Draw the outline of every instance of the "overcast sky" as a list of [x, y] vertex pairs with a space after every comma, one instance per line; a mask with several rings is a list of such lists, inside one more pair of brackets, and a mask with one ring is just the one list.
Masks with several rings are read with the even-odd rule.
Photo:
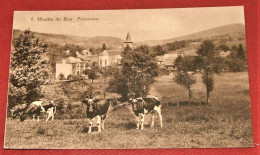
[[[88, 37], [99, 36], [112, 36], [125, 39], [127, 33], [129, 30], [132, 41], [156, 40], [173, 38], [212, 28], [219, 26], [236, 23], [245, 23], [244, 18], [244, 8], [240, 5], [235, 7], [215, 7], [170, 9], [153, 9], [131, 10], [98, 10], [76, 11], [16, 11], [14, 14], [13, 28], [22, 30], [30, 28], [33, 31], [46, 33], [65, 34]], [[54, 21], [37, 21], [37, 17], [48, 18], [52, 18]], [[83, 18], [94, 18], [94, 20], [82, 21], [84, 20], [78, 20], [78, 17]], [[64, 17], [72, 18], [72, 21], [63, 21]], [[61, 18], [61, 21], [55, 21], [57, 17]]]

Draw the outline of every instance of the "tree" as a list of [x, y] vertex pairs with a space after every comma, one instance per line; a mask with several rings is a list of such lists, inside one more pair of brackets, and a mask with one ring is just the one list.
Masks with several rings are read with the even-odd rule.
[[115, 71], [114, 69], [112, 73], [112, 77], [110, 81], [109, 80], [109, 85], [107, 89], [109, 92], [113, 93], [117, 93], [121, 95], [122, 96], [122, 100], [125, 101], [127, 98], [127, 94], [129, 93], [129, 89], [127, 83], [127, 78], [122, 74], [122, 70], [118, 68]]
[[233, 51], [237, 51], [238, 49], [239, 48], [235, 45], [233, 45], [231, 49]]
[[153, 50], [156, 56], [157, 55], [164, 55], [166, 52], [162, 47], [161, 45], [158, 45], [154, 47]]
[[196, 83], [196, 78], [195, 80], [194, 74], [196, 69], [194, 67], [194, 62], [193, 57], [189, 56], [184, 56], [183, 58], [180, 54], [180, 56], [178, 56], [175, 62], [175, 66], [177, 69], [177, 74], [175, 76], [174, 81], [178, 84], [179, 84], [185, 87], [188, 91], [189, 101], [189, 106], [191, 102], [192, 93], [191, 86]]
[[244, 51], [244, 50], [241, 44], [240, 43], [237, 51], [237, 57], [242, 60], [245, 60], [246, 58]]
[[93, 80], [96, 79], [98, 77], [96, 72], [95, 69], [91, 68], [93, 69], [87, 69], [82, 72], [87, 75], [88, 75], [89, 79], [91, 79], [93, 84]]
[[228, 46], [225, 44], [220, 44], [217, 49], [220, 50], [226, 51], [225, 52], [230, 50]]
[[146, 96], [149, 91], [150, 87], [149, 86], [153, 83], [154, 79], [154, 77], [158, 75], [158, 68], [157, 64], [154, 60], [154, 57], [146, 44], [138, 47], [133, 50], [126, 49], [124, 50], [128, 50], [128, 52], [124, 51], [123, 53], [122, 64], [122, 74], [124, 78], [126, 78], [127, 83], [129, 90], [129, 92], [136, 96], [140, 97], [141, 96]]
[[101, 50], [102, 51], [106, 50], [106, 45], [107, 44], [103, 43]]
[[[41, 96], [41, 86], [45, 83], [48, 76], [44, 70], [47, 68], [47, 62], [45, 52], [47, 46], [39, 41], [30, 30], [26, 30], [15, 39], [14, 38], [11, 57], [10, 79], [9, 84], [10, 82], [9, 97], [9, 105], [13, 105], [24, 102], [30, 103], [31, 101], [39, 99]], [[17, 103], [12, 103], [15, 99]]]
[[214, 87], [214, 73], [220, 73], [223, 67], [223, 61], [219, 54], [215, 49], [215, 45], [214, 45], [213, 41], [209, 40], [204, 40], [197, 51], [196, 63], [198, 70], [199, 68], [202, 72], [202, 80], [205, 85], [206, 85], [207, 97], [207, 104], [211, 103], [210, 102], [209, 98], [210, 96], [210, 92], [212, 92]]

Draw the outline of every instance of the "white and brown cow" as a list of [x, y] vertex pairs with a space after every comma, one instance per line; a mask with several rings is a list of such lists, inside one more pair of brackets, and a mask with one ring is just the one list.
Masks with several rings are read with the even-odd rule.
[[26, 104], [20, 104], [15, 106], [10, 110], [11, 112], [11, 116], [14, 118], [20, 117], [20, 116], [25, 110], [27, 106]]
[[139, 129], [141, 125], [141, 129], [143, 129], [144, 123], [145, 114], [147, 113], [151, 113], [152, 115], [152, 120], [151, 127], [155, 126], [154, 125], [155, 110], [158, 113], [160, 121], [160, 125], [161, 127], [163, 126], [162, 121], [161, 106], [160, 102], [157, 97], [148, 97], [144, 98], [141, 98], [129, 99], [132, 105], [133, 112], [135, 113], [136, 117], [137, 125], [136, 129]]
[[[20, 117], [20, 120], [21, 122], [25, 120], [27, 116], [32, 115], [33, 117], [33, 119], [34, 121], [34, 117], [37, 116], [37, 120], [39, 123], [39, 117], [41, 112], [46, 112], [44, 113], [48, 112], [50, 113], [51, 116], [49, 117], [53, 116], [52, 119], [54, 119], [54, 113], [55, 113], [54, 110], [56, 111], [56, 107], [53, 101], [48, 102], [44, 101], [35, 101], [33, 102], [28, 106], [24, 112]], [[46, 122], [47, 122], [49, 118], [47, 116]], [[53, 113], [50, 112], [51, 111], [52, 109]], [[49, 110], [50, 108], [51, 110]]]
[[104, 124], [107, 114], [108, 111], [113, 101], [112, 99], [101, 100], [94, 98], [92, 99], [86, 98], [81, 102], [87, 106], [86, 111], [86, 115], [89, 122], [89, 126], [88, 133], [91, 133], [92, 131], [93, 119], [97, 117], [97, 120], [98, 132], [102, 132], [100, 131], [104, 130]]

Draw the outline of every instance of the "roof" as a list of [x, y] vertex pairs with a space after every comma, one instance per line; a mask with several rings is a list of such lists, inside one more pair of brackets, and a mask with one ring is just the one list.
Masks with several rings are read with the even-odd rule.
[[86, 56], [82, 57], [83, 60], [87, 62], [98, 62], [98, 55], [89, 55], [91, 56]]
[[219, 53], [221, 57], [226, 57], [230, 55], [231, 53], [231, 51], [225, 51], [227, 52], [223, 51], [220, 51]]
[[65, 60], [65, 63], [71, 64], [72, 63], [76, 63], [85, 62], [77, 58], [73, 57], [69, 57], [63, 60]]
[[175, 59], [177, 58], [179, 54], [164, 54], [163, 60], [163, 64], [166, 66], [173, 66], [174, 64]]
[[102, 56], [102, 54], [103, 56], [106, 51], [109, 56], [122, 55], [120, 54], [124, 51], [122, 50], [105, 50], [98, 55], [100, 55]]
[[161, 56], [157, 56], [155, 57], [155, 61], [160, 62], [162, 62], [164, 57], [163, 55]]

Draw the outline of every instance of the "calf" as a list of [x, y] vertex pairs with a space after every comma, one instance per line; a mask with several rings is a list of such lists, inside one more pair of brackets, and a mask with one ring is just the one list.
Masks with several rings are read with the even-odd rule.
[[49, 108], [46, 112], [47, 113], [46, 118], [46, 123], [51, 117], [53, 122], [54, 118], [54, 115], [56, 112], [56, 106], [54, 107]]
[[156, 110], [159, 116], [160, 121], [160, 125], [161, 127], [163, 126], [162, 121], [161, 106], [160, 102], [157, 97], [149, 97], [145, 98], [142, 98], [130, 99], [130, 101], [132, 105], [133, 112], [135, 113], [136, 117], [137, 124], [137, 128], [135, 129], [139, 129], [141, 123], [141, 129], [143, 129], [144, 120], [145, 116], [146, 113], [150, 112], [152, 115], [152, 120], [151, 127], [155, 126], [154, 125], [154, 121], [155, 113]]
[[89, 128], [88, 133], [91, 133], [92, 123], [93, 118], [97, 117], [98, 132], [101, 132], [101, 130], [104, 130], [104, 124], [106, 116], [112, 102], [112, 100], [111, 99], [103, 100], [99, 101], [101, 100], [95, 98], [91, 99], [86, 98], [81, 102], [87, 106], [86, 111], [87, 118], [89, 121]]
[[11, 116], [14, 118], [16, 118], [20, 116], [25, 110], [27, 106], [26, 104], [20, 104], [15, 106], [10, 110], [11, 112]]

